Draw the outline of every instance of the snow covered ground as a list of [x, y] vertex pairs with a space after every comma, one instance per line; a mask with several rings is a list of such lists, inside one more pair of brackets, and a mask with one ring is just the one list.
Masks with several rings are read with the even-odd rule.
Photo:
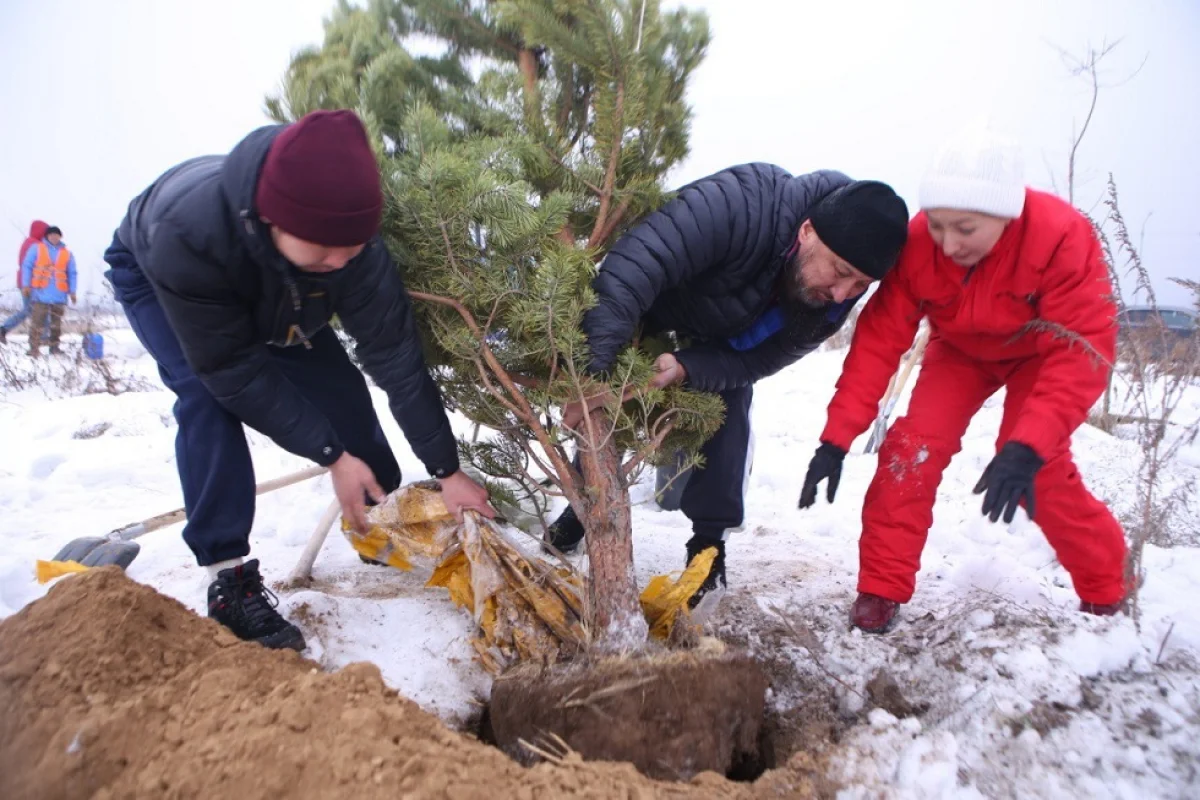
[[[847, 630], [846, 613], [854, 595], [860, 505], [876, 461], [857, 445], [847, 463], [837, 502], [800, 512], [795, 504], [844, 353], [822, 351], [757, 387], [754, 413], [756, 448], [745, 531], [729, 540], [729, 592], [711, 625], [722, 638], [755, 648], [779, 679], [772, 704], [798, 743], [834, 740], [829, 769], [848, 797], [1200, 797], [1200, 547], [1147, 548], [1140, 632], [1129, 618], [1100, 619], [1079, 615], [1069, 581], [1037, 527], [1022, 517], [1009, 526], [987, 524], [970, 490], [992, 453], [1003, 398], [994, 397], [976, 419], [943, 481], [916, 594], [893, 633], [878, 638]], [[39, 387], [7, 392], [0, 401], [0, 618], [44, 594], [33, 577], [34, 564], [75, 536], [93, 535], [182, 505], [174, 467], [172, 397], [157, 384], [154, 366], [127, 329], [105, 333], [111, 372], [121, 379], [142, 378], [153, 391], [81, 395]], [[370, 659], [395, 688], [453, 723], [468, 718], [488, 692], [488, 677], [472, 662], [466, 618], [439, 591], [422, 588], [427, 575], [365, 566], [335, 530], [317, 561], [312, 589], [281, 594], [281, 607], [305, 629], [311, 656], [330, 668]], [[270, 583], [284, 578], [332, 497], [327, 476], [261, 497], [251, 543]], [[129, 574], [203, 613], [206, 575], [196, 567], [176, 527], [148, 535]], [[689, 526], [681, 514], [662, 512], [652, 503], [652, 474], [634, 491], [638, 580], [681, 568]], [[1075, 455], [1089, 487], [1120, 510], [1128, 508], [1138, 455], [1136, 443], [1085, 427], [1075, 437]], [[254, 432], [248, 432], [260, 481], [307, 466]], [[377, 407], [409, 481], [426, 477], [376, 392]], [[1200, 445], [1191, 445], [1179, 458], [1172, 481], [1200, 475]], [[12, 337], [3, 355], [8, 366], [25, 370], [20, 337]], [[1199, 387], [1178, 414], [1182, 422], [1200, 415]]]

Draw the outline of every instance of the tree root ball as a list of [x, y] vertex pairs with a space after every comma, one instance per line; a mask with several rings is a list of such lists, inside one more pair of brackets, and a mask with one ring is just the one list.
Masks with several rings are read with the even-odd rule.
[[724, 775], [745, 773], [746, 765], [760, 763], [759, 744], [764, 717], [767, 677], [756, 661], [743, 654], [708, 655], [689, 652], [605, 659], [546, 669], [519, 668], [502, 676], [494, 683], [489, 712], [491, 732], [497, 746], [517, 761], [530, 765], [548, 754], [561, 753], [563, 743], [586, 760], [627, 761], [648, 777], [667, 780], [688, 780], [705, 770]]

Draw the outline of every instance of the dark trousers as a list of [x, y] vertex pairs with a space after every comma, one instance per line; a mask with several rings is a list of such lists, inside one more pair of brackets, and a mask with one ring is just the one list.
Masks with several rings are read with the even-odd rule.
[[[189, 366], [153, 290], [131, 253], [115, 238], [104, 257], [112, 268], [106, 273], [139, 341], [156, 360], [162, 381], [178, 397], [173, 410], [178, 424], [176, 459], [188, 520], [182, 535], [202, 566], [247, 555], [255, 508], [255, 475], [241, 421], [225, 409], [209, 392]], [[268, 348], [273, 361], [298, 391], [326, 415], [349, 453], [365, 461], [386, 493], [400, 486], [401, 473], [372, 405], [365, 379], [349, 359], [332, 329], [327, 328], [311, 338], [312, 347]]]
[[703, 538], [722, 539], [727, 530], [740, 527], [744, 519], [744, 495], [747, 483], [750, 454], [750, 409], [754, 390], [751, 385], [719, 393], [726, 406], [726, 415], [723, 425], [701, 448], [706, 466], [692, 471], [683, 491], [680, 508], [692, 523], [695, 534]]
[[[679, 507], [692, 523], [695, 535], [707, 539], [722, 540], [727, 531], [741, 526], [744, 519], [744, 501], [750, 458], [750, 410], [754, 387], [747, 386], [719, 393], [726, 405], [726, 418], [720, 429], [700, 448], [706, 466], [692, 470], [676, 480], [686, 480]], [[581, 457], [577, 454], [574, 460], [575, 469], [580, 469]]]

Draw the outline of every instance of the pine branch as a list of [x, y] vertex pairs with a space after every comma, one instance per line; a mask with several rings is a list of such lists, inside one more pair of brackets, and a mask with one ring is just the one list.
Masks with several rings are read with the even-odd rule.
[[631, 473], [641, 465], [647, 457], [658, 451], [666, 437], [674, 430], [675, 422], [671, 421], [655, 434], [646, 445], [639, 450], [622, 468], [621, 477], [623, 481], [627, 481]]
[[523, 47], [518, 52], [518, 66], [524, 80], [524, 87], [527, 105], [531, 115], [537, 107], [536, 99], [537, 95], [537, 66], [536, 55], [532, 50]]
[[621, 223], [624, 217], [631, 205], [633, 198], [631, 194], [623, 199], [600, 234], [597, 246], [602, 245], [609, 240]]
[[543, 144], [542, 148], [545, 153], [575, 180], [586, 187], [599, 197], [603, 197], [603, 192], [602, 188], [587, 180], [581, 176], [571, 167], [549, 146]]
[[622, 140], [625, 88], [623, 79], [618, 79], [613, 122], [613, 140], [611, 145], [603, 192], [600, 196], [600, 205], [593, 231], [588, 243], [589, 250], [596, 248], [603, 240], [600, 234], [604, 231], [615, 186], [618, 165], [620, 158]]
[[484, 361], [518, 407], [517, 415], [532, 431], [554, 465], [554, 471], [547, 470], [547, 474], [557, 474], [562, 482], [560, 486], [573, 504], [579, 503], [578, 483], [574, 480], [573, 472], [560, 449], [553, 444], [548, 434], [524, 394], [520, 392], [512, 378], [496, 358], [486, 339], [470, 311], [458, 300], [410, 290], [409, 295], [415, 299], [451, 307], [456, 311], [479, 341]]
[[497, 48], [518, 56], [522, 48], [500, 35], [485, 23], [472, 14], [453, 8], [447, 8], [443, 10], [447, 15], [465, 23], [477, 32], [481, 37], [491, 40]]

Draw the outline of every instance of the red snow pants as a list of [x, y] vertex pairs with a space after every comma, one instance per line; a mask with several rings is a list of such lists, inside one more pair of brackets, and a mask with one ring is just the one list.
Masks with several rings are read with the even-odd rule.
[[[864, 500], [858, 590], [906, 604], [912, 597], [921, 556], [932, 520], [936, 492], [947, 464], [961, 448], [961, 440], [972, 418], [986, 400], [1001, 387], [1008, 389], [996, 449], [1006, 442], [1036, 379], [1042, 360], [1035, 358], [1012, 362], [981, 362], [935, 340], [927, 350], [906, 415], [895, 422], [880, 449], [878, 468]], [[1086, 489], [1071, 458], [1068, 439], [1058, 443], [1035, 478], [1036, 521], [1072, 579], [1076, 593], [1085, 603], [1108, 604], [1123, 600], [1126, 547], [1123, 531], [1111, 512]]]

